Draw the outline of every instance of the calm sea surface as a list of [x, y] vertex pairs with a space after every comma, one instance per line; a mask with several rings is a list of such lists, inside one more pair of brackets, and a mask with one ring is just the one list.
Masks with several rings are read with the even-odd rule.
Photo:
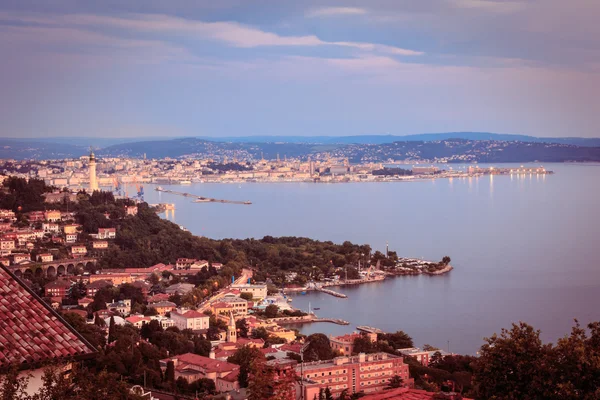
[[483, 343], [482, 339], [517, 321], [525, 321], [540, 329], [545, 340], [553, 341], [569, 332], [575, 317], [584, 323], [600, 319], [600, 209], [600, 165], [547, 164], [546, 168], [554, 170], [557, 174], [545, 176], [503, 176], [396, 183], [324, 184], [299, 183], [197, 184], [170, 188], [210, 197], [252, 201], [254, 205], [197, 204], [184, 197], [155, 192], [150, 184], [146, 186], [146, 201], [176, 203], [176, 211], [167, 217], [196, 234], [214, 238], [238, 238], [271, 236], [303, 236], [340, 243], [347, 240], [357, 243], [368, 243], [375, 249], [384, 250], [386, 241], [401, 256], [438, 260], [449, 254], [455, 270], [443, 277], [401, 277], [355, 287], [335, 289], [348, 294], [348, 300], [317, 293], [295, 296], [292, 304], [298, 308], [319, 307], [318, 316], [341, 318], [351, 322], [350, 327], [323, 323], [304, 325], [303, 333], [321, 332], [335, 334], [353, 331], [357, 325], [370, 325], [389, 331], [403, 330], [413, 337], [417, 346], [427, 343], [456, 352], [474, 354]]

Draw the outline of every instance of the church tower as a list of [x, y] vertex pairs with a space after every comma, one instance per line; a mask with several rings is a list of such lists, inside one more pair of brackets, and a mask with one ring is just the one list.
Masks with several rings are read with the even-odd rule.
[[96, 174], [96, 163], [95, 156], [93, 152], [94, 151], [90, 151], [89, 164], [89, 181], [90, 195], [93, 191], [98, 190], [98, 186]]
[[233, 314], [233, 312], [230, 312], [230, 319], [229, 324], [227, 328], [226, 339], [227, 342], [235, 343], [237, 340], [237, 333], [235, 320]]

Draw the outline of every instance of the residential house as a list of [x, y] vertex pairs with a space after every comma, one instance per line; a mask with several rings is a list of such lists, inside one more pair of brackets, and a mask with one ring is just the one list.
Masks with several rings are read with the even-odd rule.
[[78, 234], [76, 233], [70, 233], [65, 235], [65, 242], [68, 243], [73, 243], [77, 242]]
[[194, 310], [178, 309], [171, 312], [170, 317], [174, 322], [176, 327], [177, 327], [181, 330], [186, 329], [190, 329], [195, 331], [209, 328], [209, 321], [210, 317], [207, 315]]
[[232, 294], [227, 294], [220, 299], [220, 301], [228, 304], [232, 306], [233, 311], [234, 315], [239, 316], [243, 316], [247, 315], [248, 311], [248, 301], [237, 296]]
[[138, 207], [136, 206], [127, 206], [125, 207], [126, 215], [130, 216], [134, 216], [137, 215], [138, 211]]
[[78, 229], [80, 226], [81, 225], [74, 224], [70, 224], [68, 225], [64, 225], [63, 228], [63, 232], [66, 234], [76, 234]]
[[60, 211], [58, 210], [49, 210], [45, 212], [45, 217], [46, 221], [53, 222], [58, 222], [62, 220], [62, 216]]
[[53, 255], [49, 253], [43, 253], [38, 255], [38, 261], [43, 262], [52, 262], [53, 260]]
[[[161, 360], [160, 361], [160, 366], [164, 373], [169, 361], [173, 361], [175, 372], [175, 379], [183, 378], [189, 383], [202, 378], [211, 379], [217, 384], [217, 380], [221, 379], [231, 374], [237, 374], [240, 368], [238, 365], [215, 359], [201, 356], [191, 353], [188, 353]], [[234, 388], [228, 390], [236, 390], [240, 388], [237, 383], [237, 379], [229, 379]]]
[[45, 221], [45, 216], [43, 211], [32, 211], [27, 214], [28, 219], [30, 223]]
[[130, 299], [126, 299], [124, 300], [114, 301], [110, 303], [106, 303], [106, 308], [111, 311], [116, 312], [123, 315], [129, 315], [131, 311], [131, 301]]
[[15, 240], [9, 239], [0, 239], [0, 250], [4, 252], [8, 252], [5, 254], [8, 254], [11, 250], [15, 249]]
[[184, 295], [190, 292], [196, 287], [192, 284], [186, 283], [178, 283], [165, 288], [165, 292], [170, 295], [178, 294], [180, 295]]
[[61, 279], [59, 279], [54, 281], [50, 282], [44, 286], [45, 297], [58, 298], [62, 299], [69, 295], [71, 286], [73, 282]]
[[25, 261], [31, 261], [30, 256], [30, 254], [26, 253], [13, 253], [11, 256], [14, 265], [15, 264], [20, 264], [24, 262]]
[[77, 258], [84, 257], [86, 254], [87, 256], [87, 250], [86, 246], [80, 245], [74, 245], [72, 246], [71, 247], [71, 253], [73, 257]]
[[92, 244], [93, 249], [96, 250], [101, 250], [108, 249], [108, 242], [106, 241], [94, 240]]
[[102, 239], [100, 240], [107, 239], [115, 239], [116, 237], [116, 229], [114, 228], [99, 228], [96, 237], [96, 239]]
[[86, 295], [93, 298], [99, 289], [100, 290], [101, 288], [113, 286], [112, 282], [107, 280], [98, 280], [91, 282], [86, 285]]
[[[354, 333], [338, 336], [332, 336], [330, 335], [329, 339], [331, 349], [339, 352], [343, 355], [352, 355], [354, 352], [354, 341], [362, 335], [361, 333]], [[377, 341], [377, 333], [365, 333], [364, 335], [366, 336], [373, 342]]]
[[0, 220], [5, 220], [16, 221], [16, 217], [14, 212], [10, 210], [6, 209], [0, 209]]
[[180, 258], [176, 260], [176, 269], [190, 269], [191, 265], [195, 263], [197, 261], [196, 259]]
[[175, 303], [168, 301], [160, 301], [162, 302], [152, 303], [147, 306], [150, 308], [154, 308], [157, 312], [160, 315], [164, 315], [171, 312], [177, 307]]
[[59, 233], [60, 231], [60, 225], [56, 223], [52, 222], [44, 222], [42, 225], [42, 230], [46, 233]]
[[90, 275], [90, 283], [100, 280], [104, 280], [112, 282], [113, 285], [120, 285], [126, 283], [133, 283], [133, 278], [131, 274], [125, 273], [106, 273], [102, 272], [104, 273], [98, 274]]
[[451, 355], [451, 353], [441, 350], [426, 351], [419, 348], [404, 348], [402, 349], [398, 349], [397, 351], [405, 356], [409, 356], [414, 358], [424, 366], [428, 366], [430, 360], [437, 351], [443, 356]]

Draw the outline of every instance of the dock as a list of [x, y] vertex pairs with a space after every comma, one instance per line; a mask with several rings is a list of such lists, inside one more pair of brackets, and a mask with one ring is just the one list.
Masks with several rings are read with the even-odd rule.
[[357, 326], [357, 330], [362, 332], [371, 333], [382, 334], [384, 333], [381, 329], [368, 326]]
[[253, 204], [249, 201], [240, 201], [219, 199], [211, 198], [197, 195], [185, 192], [181, 192], [163, 188], [159, 186], [155, 188], [156, 191], [166, 193], [183, 196], [184, 197], [188, 197], [193, 198], [195, 203], [222, 203], [233, 204], [248, 205]]
[[322, 288], [319, 288], [315, 289], [324, 293], [329, 294], [336, 297], [343, 298], [347, 298], [347, 295], [338, 292], [332, 291], [334, 290], [327, 289], [320, 287]]

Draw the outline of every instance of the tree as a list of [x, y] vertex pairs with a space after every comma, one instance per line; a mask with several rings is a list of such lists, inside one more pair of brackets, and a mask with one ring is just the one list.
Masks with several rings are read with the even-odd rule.
[[0, 400], [32, 400], [27, 394], [26, 390], [29, 380], [29, 376], [19, 376], [18, 368], [15, 366], [10, 368], [5, 375], [0, 375]]
[[114, 341], [115, 339], [115, 323], [114, 316], [111, 316], [110, 319], [109, 324], [108, 339], [108, 343], [110, 343]]
[[429, 351], [427, 352], [433, 351], [440, 350], [440, 349], [431, 345], [427, 344], [424, 344], [422, 350], [425, 351]]
[[357, 354], [360, 353], [374, 353], [378, 351], [377, 347], [366, 334], [362, 334], [355, 338], [353, 342], [353, 353]]
[[278, 306], [274, 304], [270, 304], [265, 308], [264, 313], [265, 317], [268, 318], [275, 318], [278, 316], [279, 310]]
[[248, 346], [243, 346], [237, 350], [234, 354], [227, 359], [228, 362], [235, 364], [240, 365], [238, 380], [240, 387], [244, 388], [248, 386], [248, 382], [249, 376], [251, 369], [252, 363], [257, 359], [264, 359], [264, 355], [256, 348]]
[[239, 297], [248, 301], [250, 301], [254, 298], [253, 297], [252, 293], [246, 292], [242, 292]]
[[482, 346], [474, 377], [479, 398], [494, 399], [550, 399], [555, 386], [550, 379], [548, 368], [551, 363], [551, 345], [543, 345], [540, 336], [540, 331], [527, 324], [521, 322], [513, 325], [511, 330], [503, 329], [500, 336], [494, 335], [490, 338], [484, 339], [487, 343]]
[[451, 262], [451, 258], [448, 256], [444, 256], [442, 259], [442, 263], [443, 265], [447, 265]]
[[382, 334], [378, 334], [378, 341], [382, 341], [386, 342], [394, 349], [411, 348], [415, 346], [411, 337], [403, 331], [399, 331], [390, 334], [384, 333]]
[[236, 321], [236, 328], [238, 332], [238, 337], [244, 338], [248, 338], [249, 326], [246, 319], [244, 318], [243, 318]]
[[175, 381], [175, 369], [174, 362], [170, 359], [167, 363], [165, 373], [165, 381], [167, 382], [174, 383]]
[[269, 336], [269, 332], [263, 327], [258, 327], [253, 330], [251, 336], [254, 339], [261, 339], [265, 341], [268, 340]]
[[250, 368], [251, 378], [247, 388], [248, 400], [258, 400], [271, 399], [274, 393], [273, 386], [274, 381], [273, 378], [273, 370], [267, 367], [264, 357], [257, 357], [251, 361]]
[[326, 335], [320, 333], [316, 333], [308, 336], [307, 341], [309, 341], [309, 345], [304, 352], [304, 360], [309, 361], [328, 360], [332, 359], [334, 355], [332, 349], [331, 349], [329, 340]]
[[398, 375], [395, 375], [391, 377], [391, 378], [388, 385], [391, 388], [398, 388], [404, 386], [404, 382], [402, 378]]

